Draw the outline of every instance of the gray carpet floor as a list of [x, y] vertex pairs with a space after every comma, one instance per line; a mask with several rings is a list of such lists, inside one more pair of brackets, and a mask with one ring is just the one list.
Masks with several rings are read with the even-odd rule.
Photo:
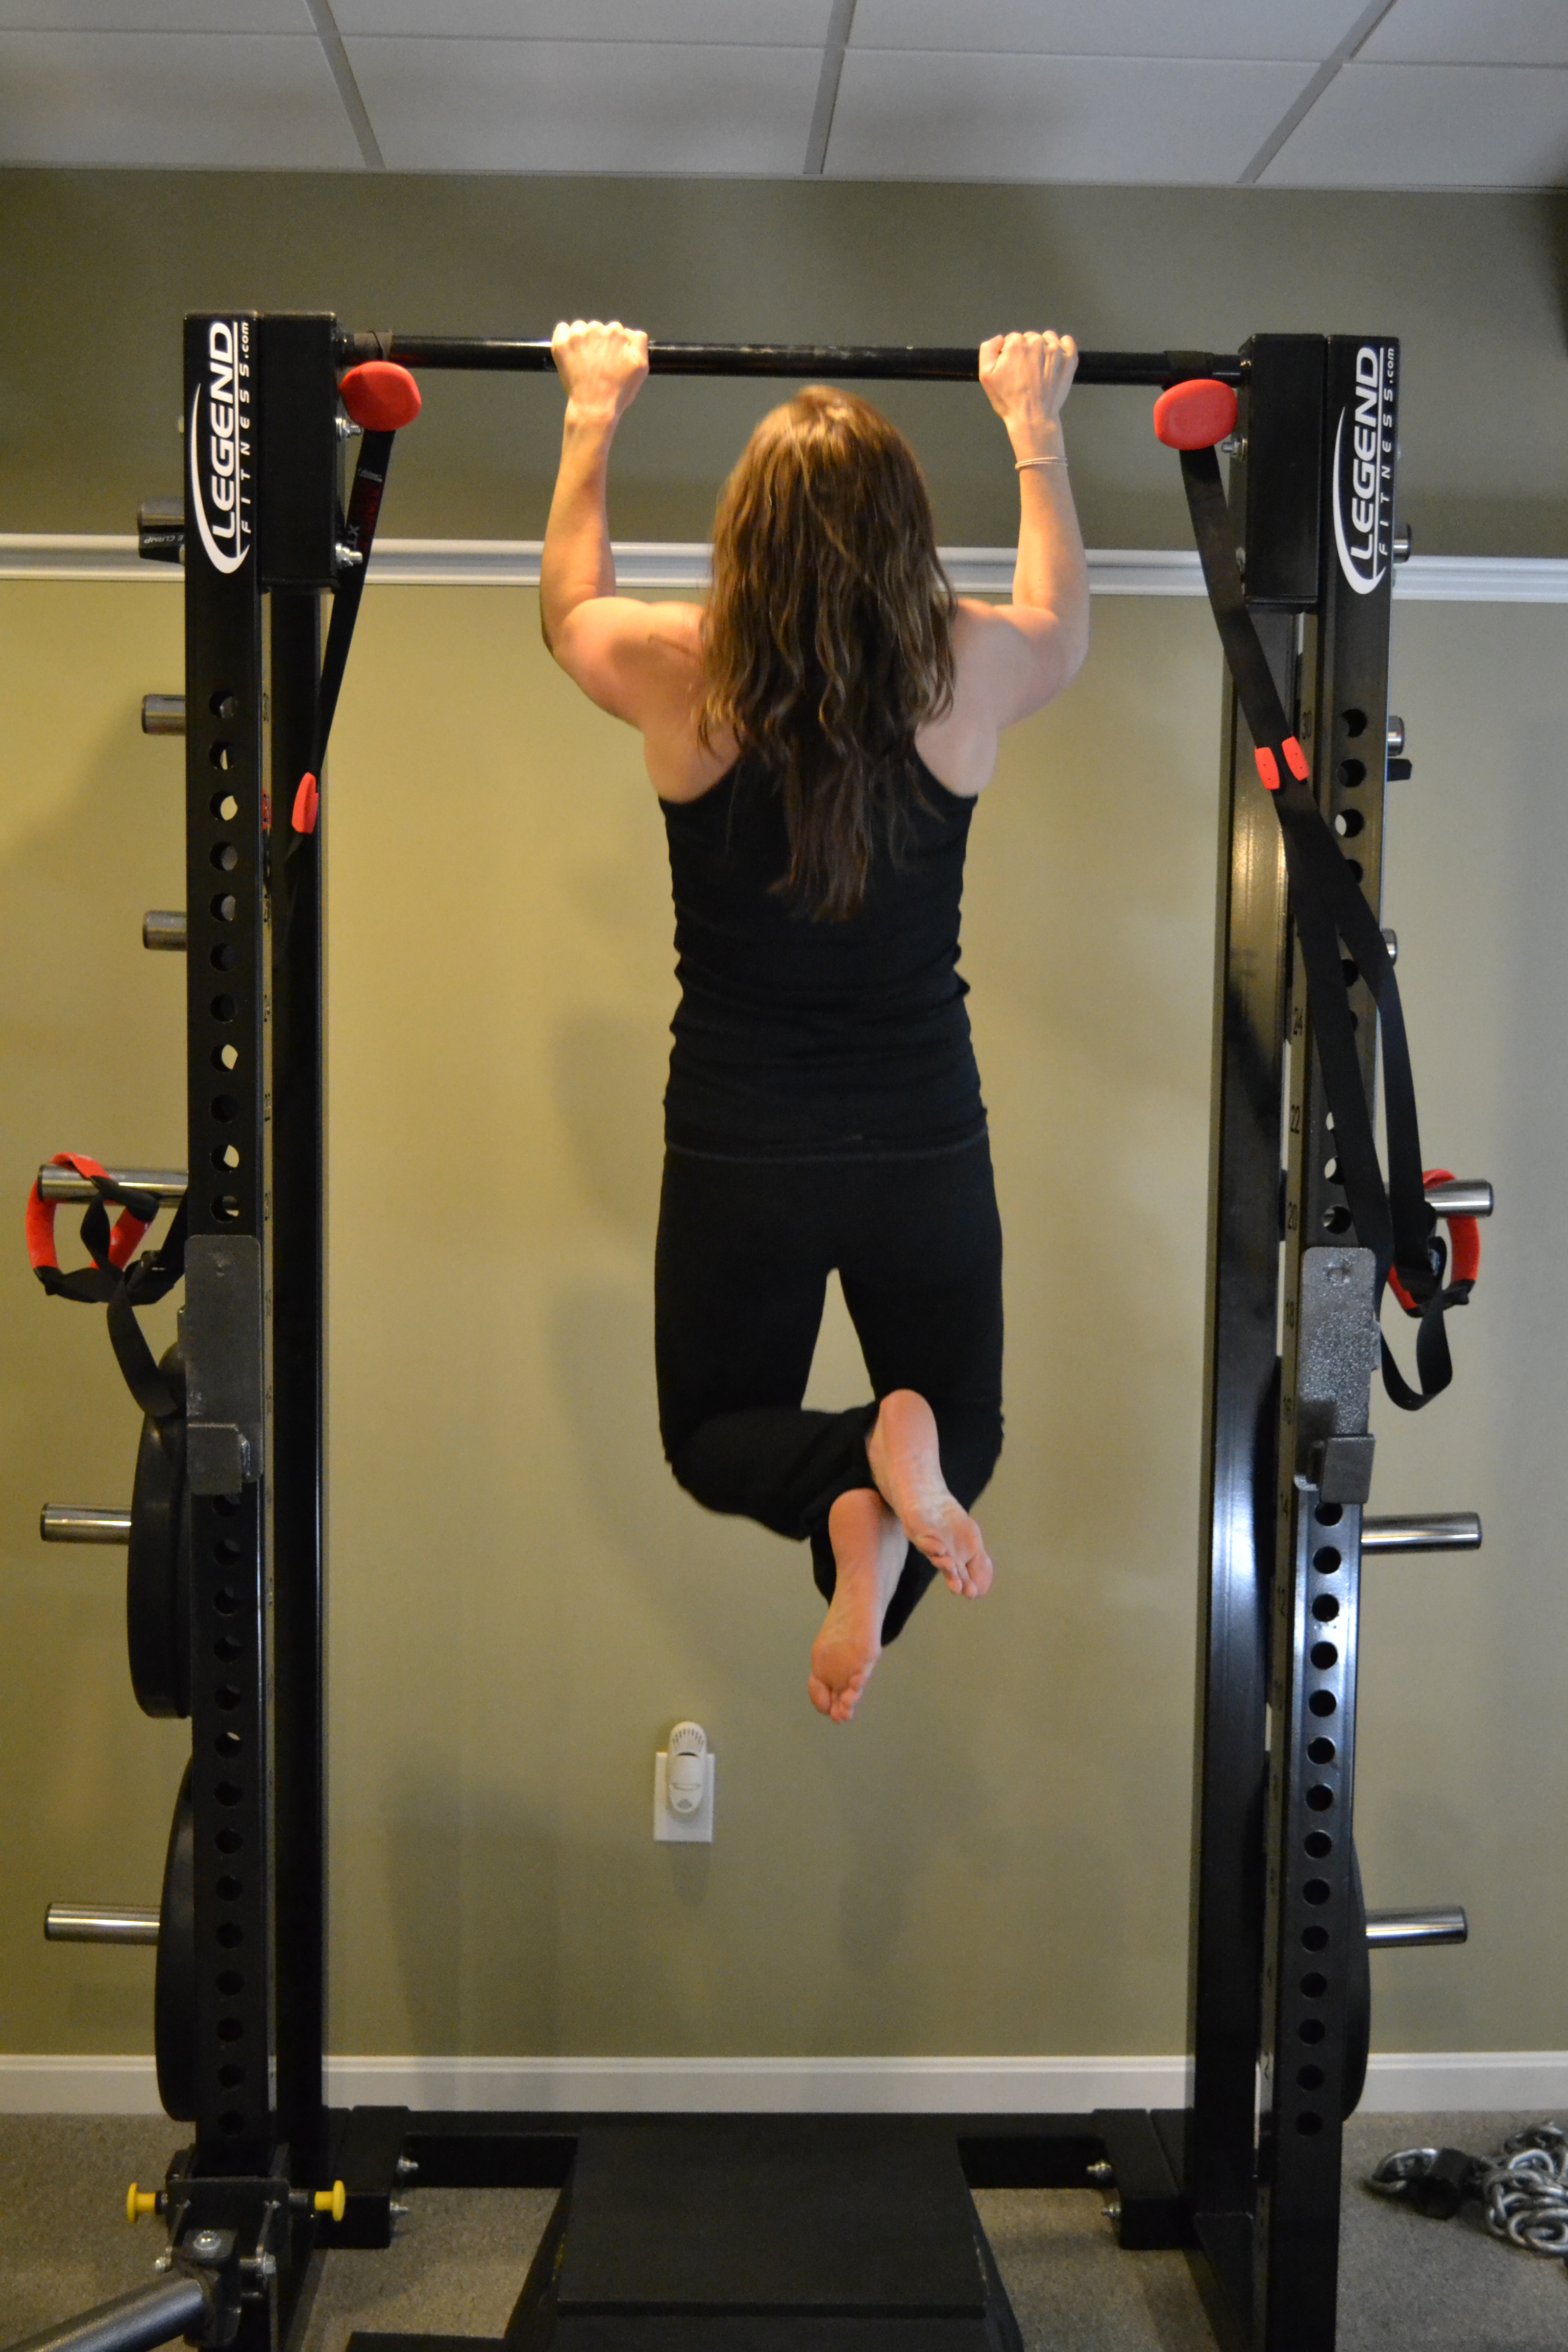
[[[1526, 2117], [1476, 2115], [1359, 2117], [1348, 2127], [1339, 2352], [1563, 2352], [1568, 2344], [1568, 2264], [1523, 2254], [1489, 2239], [1472, 2219], [1436, 2224], [1365, 2192], [1360, 2179], [1380, 2156], [1397, 2146], [1444, 2141], [1482, 2154]], [[139, 2118], [0, 2117], [0, 2346], [148, 2280], [163, 2236], [159, 2225], [124, 2221], [126, 2183], [158, 2184], [179, 2127]], [[1183, 2257], [1173, 2252], [1121, 2253], [1091, 2192], [982, 2191], [977, 2200], [1030, 2352], [1212, 2352], [1212, 2341]], [[341, 2352], [352, 2329], [499, 2335], [507, 2319], [552, 2199], [545, 2191], [415, 2191], [410, 2215], [390, 2252], [334, 2253], [327, 2260], [300, 2352]]]

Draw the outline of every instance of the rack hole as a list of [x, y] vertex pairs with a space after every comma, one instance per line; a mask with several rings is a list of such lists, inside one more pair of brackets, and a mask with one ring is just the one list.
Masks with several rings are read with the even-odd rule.
[[[226, 1711], [232, 1711], [242, 1704], [243, 1695], [239, 1687], [232, 1683], [226, 1683], [218, 1685], [215, 1695], [217, 1706]], [[234, 1801], [237, 1801], [239, 1792], [236, 1790]]]
[[1317, 1596], [1312, 1604], [1312, 1615], [1317, 1621], [1325, 1622], [1332, 1621], [1339, 1614], [1340, 1603], [1338, 1598], [1331, 1593], [1321, 1593]]
[[234, 1171], [241, 1165], [241, 1156], [237, 1147], [232, 1144], [216, 1149], [211, 1155], [214, 1166], [220, 1171]]
[[1302, 1891], [1304, 1900], [1314, 1906], [1321, 1906], [1331, 1900], [1331, 1889], [1328, 1882], [1320, 1878], [1311, 1878], [1305, 1882]]
[[219, 1803], [226, 1808], [237, 1805], [242, 1800], [243, 1792], [239, 1785], [231, 1781], [218, 1783], [215, 1793]]
[[226, 1998], [238, 1997], [244, 1988], [243, 1973], [232, 1968], [220, 1971], [216, 1979], [216, 1986], [218, 1992]]
[[216, 1841], [219, 1851], [226, 1854], [232, 1854], [239, 1851], [243, 1843], [242, 1836], [238, 1832], [229, 1827], [224, 1827], [218, 1831]]
[[243, 1891], [242, 1882], [232, 1874], [218, 1877], [216, 1890], [220, 1899], [226, 1902], [234, 1902], [239, 1899]]
[[222, 1537], [216, 1541], [214, 1548], [214, 1556], [219, 1562], [226, 1565], [237, 1563], [241, 1557], [240, 1546], [233, 1538]]
[[237, 1066], [240, 1058], [238, 1047], [230, 1043], [226, 1043], [215, 1048], [210, 1057], [213, 1066], [230, 1072]]
[[230, 943], [224, 942], [214, 947], [210, 954], [210, 962], [215, 969], [221, 971], [228, 971], [233, 970], [237, 961], [237, 950]]
[[1311, 1859], [1324, 1860], [1333, 1851], [1333, 1839], [1326, 1832], [1321, 1830], [1310, 1832], [1303, 1842], [1305, 1851]]
[[1319, 1505], [1315, 1515], [1320, 1524], [1325, 1526], [1337, 1525], [1342, 1517], [1342, 1505], [1331, 1502], [1323, 1502]]
[[1331, 1207], [1322, 1213], [1321, 1223], [1324, 1230], [1336, 1234], [1341, 1234], [1350, 1230], [1352, 1222], [1350, 1209], [1341, 1202]]
[[219, 2068], [218, 2080], [221, 2087], [230, 2090], [239, 2087], [245, 2081], [245, 2069], [243, 2065], [231, 2063]]
[[226, 2136], [237, 2137], [244, 2131], [244, 2117], [238, 2113], [230, 2109], [219, 2116], [219, 2128]]
[[237, 900], [232, 894], [219, 894], [211, 900], [211, 911], [216, 919], [226, 923], [234, 923], [237, 915]]
[[1339, 1654], [1335, 1643], [1326, 1641], [1319, 1641], [1312, 1645], [1310, 1654], [1311, 1664], [1320, 1671], [1327, 1671], [1338, 1663]]
[[1330, 1717], [1337, 1711], [1337, 1700], [1332, 1693], [1325, 1690], [1318, 1690], [1310, 1696], [1308, 1703], [1310, 1711], [1314, 1715], [1321, 1717]]
[[1303, 2021], [1299, 2028], [1299, 2039], [1310, 2045], [1321, 2043], [1326, 2037], [1326, 2026], [1321, 2019], [1310, 2018]]
[[215, 1511], [224, 1517], [237, 1516], [242, 1507], [241, 1500], [238, 1496], [231, 1495], [223, 1495], [213, 1498]]
[[228, 772], [235, 763], [235, 745], [224, 739], [218, 739], [210, 746], [208, 756], [210, 763], [221, 772]]
[[234, 1758], [242, 1752], [243, 1742], [239, 1734], [232, 1730], [225, 1730], [216, 1735], [214, 1741], [215, 1752], [223, 1757]]
[[[1358, 861], [1346, 856], [1344, 863], [1352, 879], [1359, 885], [1363, 877], [1363, 868]], [[1357, 1026], [1356, 1015], [1352, 1014], [1351, 1019], [1352, 1029]]]
[[1296, 2117], [1296, 2130], [1303, 2136], [1311, 2137], [1321, 2132], [1322, 2128], [1322, 2118], [1316, 2111], [1304, 2110]]
[[226, 1586], [219, 1589], [214, 1595], [214, 1608], [221, 1614], [231, 1614], [238, 1608], [238, 1595], [233, 1588]]
[[237, 1948], [243, 1942], [243, 1929], [235, 1922], [226, 1922], [220, 1925], [216, 1934], [216, 1940], [220, 1946], [226, 1949]]
[[237, 2042], [243, 2037], [243, 2021], [237, 2017], [219, 2018], [216, 2030], [219, 2040], [226, 2042]]
[[239, 850], [234, 843], [221, 842], [213, 847], [210, 856], [213, 866], [221, 871], [230, 874], [237, 868], [239, 862]]
[[233, 793], [225, 791], [214, 795], [209, 804], [213, 816], [230, 824], [238, 814], [239, 804]]
[[1364, 782], [1366, 774], [1364, 763], [1357, 758], [1350, 757], [1341, 762], [1336, 772], [1336, 781], [1342, 789], [1356, 789]]
[[1303, 1929], [1301, 1938], [1302, 1947], [1310, 1952], [1321, 1952], [1326, 1949], [1330, 1939], [1328, 1930], [1321, 1925], [1313, 1923]]
[[1315, 2000], [1322, 1999], [1328, 1989], [1328, 1979], [1319, 1971], [1310, 1971], [1300, 1979], [1300, 1990], [1304, 1997]]
[[1307, 1753], [1309, 1758], [1315, 1765], [1325, 1766], [1333, 1762], [1337, 1752], [1334, 1741], [1327, 1737], [1317, 1737], [1308, 1744]]
[[1364, 814], [1359, 808], [1352, 807], [1339, 812], [1334, 820], [1334, 831], [1342, 837], [1354, 837], [1364, 830], [1366, 822]]
[[1296, 2079], [1300, 2087], [1310, 2091], [1316, 2091], [1321, 2088], [1325, 2079], [1322, 2068], [1313, 2064], [1307, 2064], [1299, 2069]]
[[1368, 723], [1367, 715], [1363, 709], [1352, 706], [1342, 712], [1342, 720], [1346, 735], [1353, 740], [1364, 733]]
[[1320, 1812], [1331, 1810], [1335, 1802], [1333, 1790], [1328, 1785], [1319, 1782], [1310, 1788], [1306, 1794], [1306, 1802], [1309, 1809]]
[[238, 1118], [240, 1109], [238, 1099], [231, 1095], [218, 1094], [212, 1098], [210, 1108], [213, 1118], [222, 1122], [228, 1123]]
[[1342, 1564], [1342, 1556], [1339, 1549], [1332, 1546], [1322, 1546], [1314, 1553], [1313, 1567], [1320, 1574], [1328, 1575], [1336, 1573]]
[[214, 1645], [214, 1655], [221, 1663], [233, 1663], [244, 1654], [244, 1644], [238, 1637], [234, 1635], [224, 1635]]
[[221, 994], [212, 999], [210, 1008], [213, 1018], [223, 1024], [228, 1024], [236, 1018], [237, 1008], [237, 1001], [232, 995]]
[[214, 1198], [212, 1204], [212, 1213], [223, 1223], [237, 1223], [242, 1215], [242, 1208], [238, 1197], [231, 1194], [223, 1194]]
[[218, 689], [210, 697], [209, 709], [214, 716], [228, 721], [235, 719], [238, 716], [239, 705], [237, 694], [232, 689]]

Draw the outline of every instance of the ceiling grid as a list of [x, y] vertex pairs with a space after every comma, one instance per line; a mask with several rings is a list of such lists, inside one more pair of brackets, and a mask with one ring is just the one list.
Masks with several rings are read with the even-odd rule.
[[0, 162], [19, 164], [942, 179], [1023, 183], [1412, 188], [1540, 188], [1568, 183], [1568, 0], [0, 0]]

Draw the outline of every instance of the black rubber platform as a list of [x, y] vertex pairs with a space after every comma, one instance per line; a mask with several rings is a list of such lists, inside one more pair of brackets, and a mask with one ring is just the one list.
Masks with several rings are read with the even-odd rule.
[[[1022, 2352], [1017, 2328], [964, 2179], [953, 2130], [929, 2120], [762, 2116], [584, 2129], [572, 2170], [506, 2331], [506, 2352]], [[486, 2341], [356, 2335], [348, 2352], [493, 2352]]]

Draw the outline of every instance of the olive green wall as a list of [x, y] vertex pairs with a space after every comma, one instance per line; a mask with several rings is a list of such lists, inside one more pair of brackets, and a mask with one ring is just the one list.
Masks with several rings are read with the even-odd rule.
[[[754, 1529], [706, 1517], [668, 1483], [652, 1422], [649, 1279], [671, 950], [658, 821], [630, 738], [581, 705], [543, 658], [524, 591], [384, 589], [368, 596], [335, 745], [330, 808], [334, 2048], [432, 2053], [1166, 2053], [1182, 2040], [1219, 664], [1201, 604], [1102, 602], [1089, 667], [1070, 698], [1013, 737], [975, 830], [965, 945], [1008, 1234], [1009, 1444], [984, 1515], [1003, 1573], [984, 1609], [931, 1597], [847, 1733], [820, 1723], [803, 1693], [816, 1606], [803, 1559]], [[0, 177], [0, 524], [10, 530], [124, 530], [138, 496], [177, 488], [175, 323], [187, 302], [334, 303], [357, 322], [535, 332], [562, 308], [616, 309], [669, 334], [949, 338], [1052, 314], [1092, 342], [1231, 341], [1252, 327], [1393, 326], [1407, 337], [1406, 505], [1426, 550], [1558, 551], [1566, 497], [1555, 209], [1531, 199], [9, 173]], [[1376, 2041], [1389, 2049], [1568, 2047], [1560, 1969], [1568, 1899], [1549, 1832], [1568, 1796], [1556, 1727], [1568, 1626], [1554, 1532], [1563, 1520], [1565, 978], [1556, 949], [1565, 614], [1402, 606], [1394, 683], [1418, 765], [1392, 808], [1387, 916], [1398, 925], [1429, 1151], [1500, 1187], [1482, 1296], [1457, 1328], [1462, 1387], [1414, 1425], [1381, 1414], [1379, 1505], [1482, 1509], [1482, 1559], [1369, 1569], [1360, 1825], [1371, 1900], [1469, 1903], [1470, 1949], [1379, 1958]], [[141, 909], [180, 899], [179, 750], [136, 732], [138, 697], [180, 678], [176, 587], [0, 586], [0, 1192], [18, 1219], [0, 1264], [0, 2046], [83, 2053], [146, 2047], [152, 1956], [41, 1945], [46, 1899], [153, 1899], [183, 1737], [137, 1716], [124, 1677], [117, 1554], [40, 1548], [37, 1504], [124, 1497], [136, 1427], [94, 1313], [42, 1297], [22, 1263], [19, 1207], [39, 1156], [69, 1145], [130, 1162], [181, 1157], [182, 969], [138, 946]], [[385, 513], [400, 533], [537, 534], [555, 389], [430, 382]], [[752, 404], [731, 387], [655, 385], [627, 427], [616, 518], [624, 533], [695, 537]], [[1070, 413], [1076, 475], [1100, 542], [1178, 542], [1182, 520], [1138, 399], [1095, 393]], [[977, 394], [929, 390], [898, 403], [930, 457], [949, 540], [1005, 540], [1008, 478]], [[720, 1755], [719, 1838], [710, 1853], [652, 1846], [651, 1752], [685, 1712], [706, 1722]], [[852, 1340], [832, 1321], [816, 1372], [828, 1401], [858, 1392]]]
[[[179, 316], [199, 307], [330, 308], [353, 327], [538, 337], [563, 313], [619, 315], [669, 339], [964, 342], [1009, 326], [1049, 322], [1100, 348], [1234, 347], [1254, 331], [1396, 333], [1405, 339], [1402, 506], [1425, 551], [1552, 553], [1568, 549], [1568, 440], [1563, 433], [1563, 286], [1568, 266], [1568, 197], [947, 185], [10, 171], [0, 185], [0, 530], [128, 530], [140, 499], [178, 489]], [[558, 430], [558, 394], [546, 381], [427, 378], [426, 418], [400, 449], [388, 528], [416, 535], [538, 536]], [[626, 538], [705, 536], [717, 474], [758, 412], [747, 385], [687, 383], [653, 384], [623, 430], [616, 525]], [[1074, 413], [1070, 444], [1088, 534], [1098, 544], [1184, 544], [1188, 530], [1173, 467], [1150, 434], [1143, 394], [1099, 390]], [[994, 544], [1012, 535], [1011, 478], [996, 428], [976, 393], [962, 387], [890, 387], [884, 404], [913, 431], [930, 467], [944, 540]]]
[[[650, 1371], [650, 1264], [671, 961], [660, 824], [630, 736], [581, 704], [542, 655], [526, 592], [389, 589], [370, 594], [341, 718], [330, 799], [333, 2046], [345, 2051], [510, 2053], [1165, 2053], [1182, 2042], [1217, 686], [1211, 623], [1197, 603], [1101, 603], [1089, 667], [1070, 698], [1014, 735], [975, 826], [965, 947], [1008, 1239], [1008, 1445], [983, 1515], [1001, 1573], [984, 1608], [933, 1594], [845, 1732], [810, 1711], [803, 1675], [818, 1609], [801, 1552], [688, 1502], [658, 1457]], [[1392, 806], [1387, 913], [1399, 929], [1429, 1150], [1500, 1185], [1481, 1296], [1456, 1329], [1460, 1386], [1415, 1425], [1380, 1410], [1380, 1506], [1481, 1509], [1481, 1559], [1369, 1568], [1359, 1831], [1373, 1902], [1467, 1900], [1470, 1949], [1379, 1959], [1378, 2043], [1402, 2049], [1568, 2046], [1560, 1969], [1568, 1889], [1542, 1829], [1567, 1796], [1556, 1734], [1568, 1612], [1555, 1536], [1567, 1510], [1561, 1334], [1568, 1319], [1563, 965], [1552, 951], [1568, 830], [1555, 762], [1568, 614], [1405, 605], [1397, 613], [1395, 680], [1419, 766]], [[141, 908], [179, 899], [179, 750], [137, 733], [139, 692], [178, 678], [179, 598], [173, 585], [0, 588], [6, 741], [0, 914], [6, 1250], [0, 1573], [0, 1994], [9, 2047], [79, 2052], [144, 2047], [151, 1955], [42, 1947], [37, 1918], [49, 1896], [153, 1900], [183, 1738], [135, 1714], [122, 1664], [119, 1555], [40, 1548], [38, 1502], [123, 1498], [136, 1426], [94, 1313], [43, 1298], [22, 1264], [19, 1211], [31, 1167], [53, 1147], [156, 1162], [180, 1154], [181, 965], [140, 950]], [[721, 1759], [713, 1849], [656, 1849], [648, 1833], [653, 1748], [683, 1713], [705, 1721]], [[816, 1374], [824, 1402], [859, 1393], [852, 1339], [834, 1319]]]

